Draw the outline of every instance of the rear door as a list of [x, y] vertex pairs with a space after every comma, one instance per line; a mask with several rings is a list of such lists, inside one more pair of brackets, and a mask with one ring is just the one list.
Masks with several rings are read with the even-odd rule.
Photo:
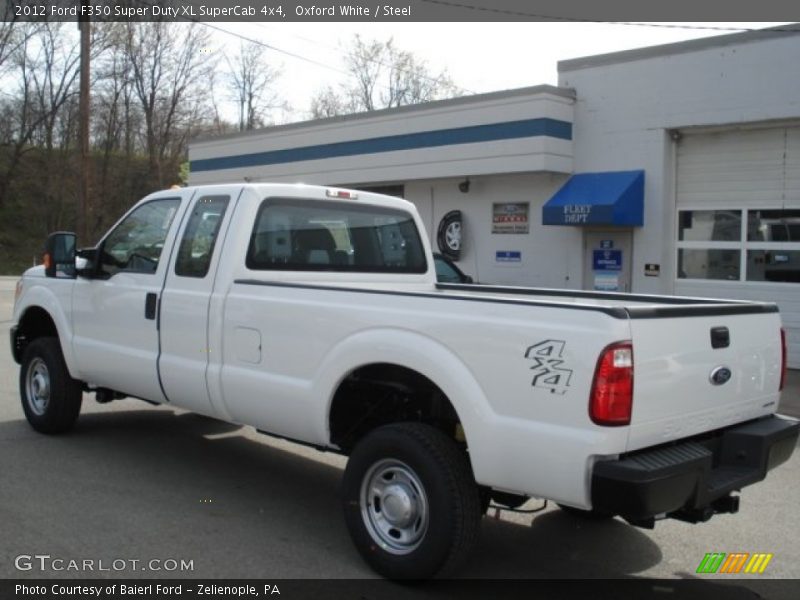
[[633, 410], [629, 438], [629, 450], [658, 444], [712, 430], [774, 412], [777, 407], [781, 365], [780, 318], [777, 312], [756, 314], [702, 315], [697, 312], [713, 313], [714, 307], [687, 307], [687, 312], [694, 312], [696, 316], [657, 318], [635, 318], [631, 320], [635, 370]]
[[230, 221], [241, 191], [241, 186], [215, 187], [213, 193], [197, 193], [189, 210], [173, 262], [167, 274], [165, 288], [161, 298], [160, 322], [161, 351], [158, 363], [159, 373], [165, 394], [171, 403], [198, 413], [217, 414], [210, 401], [206, 378], [209, 355], [208, 318], [209, 305], [220, 256]]

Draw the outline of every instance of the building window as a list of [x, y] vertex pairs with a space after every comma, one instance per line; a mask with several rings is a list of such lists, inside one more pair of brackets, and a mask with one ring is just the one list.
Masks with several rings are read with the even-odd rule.
[[699, 210], [695, 211], [681, 211], [679, 223], [679, 241], [707, 242], [712, 241], [740, 241], [741, 235], [741, 211], [719, 210]]
[[800, 283], [800, 209], [752, 209], [700, 210], [681, 210], [678, 215], [677, 250], [678, 279], [696, 279], [759, 282]]

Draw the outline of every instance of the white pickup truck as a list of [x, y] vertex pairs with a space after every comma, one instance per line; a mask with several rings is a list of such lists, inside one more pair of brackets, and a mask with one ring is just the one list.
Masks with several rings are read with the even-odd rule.
[[127, 396], [194, 411], [318, 448], [348, 455], [342, 497], [346, 523], [358, 550], [376, 571], [390, 578], [428, 577], [452, 571], [474, 543], [482, 515], [491, 501], [513, 509], [529, 497], [551, 499], [573, 514], [596, 517], [616, 515], [645, 528], [668, 516], [695, 523], [738, 510], [738, 489], [759, 481], [792, 454], [798, 438], [798, 422], [775, 415], [786, 363], [780, 317], [774, 304], [479, 285], [437, 284], [428, 239], [414, 205], [400, 199], [363, 192], [303, 185], [237, 184], [168, 190], [149, 195], [129, 211], [93, 248], [76, 251], [74, 234], [52, 233], [46, 244], [45, 265], [28, 270], [18, 284], [11, 337], [13, 356], [20, 365], [21, 404], [32, 427], [46, 434], [71, 429], [79, 413], [83, 392], [94, 392], [99, 402]]

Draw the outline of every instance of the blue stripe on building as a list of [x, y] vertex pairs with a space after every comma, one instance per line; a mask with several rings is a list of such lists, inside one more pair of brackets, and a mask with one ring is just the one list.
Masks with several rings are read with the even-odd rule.
[[255, 153], [196, 160], [191, 162], [191, 171], [196, 172], [289, 163], [330, 158], [437, 147], [460, 144], [516, 139], [543, 136], [567, 140], [572, 140], [572, 123], [549, 118], [532, 119], [405, 134]]

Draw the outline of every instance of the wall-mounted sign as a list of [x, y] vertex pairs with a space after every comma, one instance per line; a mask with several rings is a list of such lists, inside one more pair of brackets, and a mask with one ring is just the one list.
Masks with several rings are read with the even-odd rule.
[[496, 255], [495, 259], [497, 263], [502, 263], [506, 264], [511, 263], [521, 263], [522, 258], [521, 255], [521, 251], [496, 251]]
[[593, 250], [593, 271], [620, 271], [622, 268], [622, 250]]
[[494, 203], [492, 217], [492, 234], [527, 234], [529, 231], [529, 222], [528, 218], [529, 208], [529, 203]]
[[648, 263], [645, 266], [644, 272], [645, 276], [656, 277], [660, 275], [660, 264]]
[[607, 249], [611, 249], [615, 246], [613, 240], [601, 240], [599, 246], [600, 244], [600, 248], [605, 250]]

